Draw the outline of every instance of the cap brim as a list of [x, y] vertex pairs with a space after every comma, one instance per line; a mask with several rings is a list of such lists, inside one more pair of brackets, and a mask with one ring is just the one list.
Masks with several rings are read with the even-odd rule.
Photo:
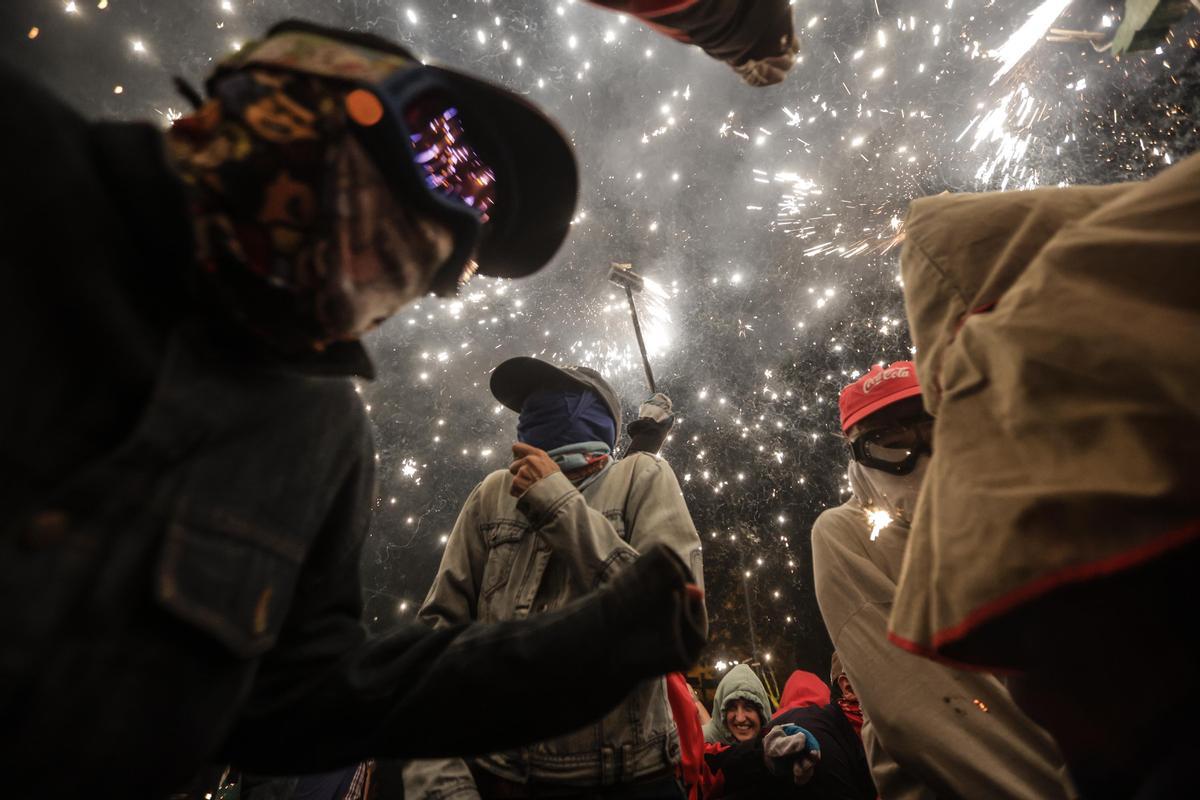
[[502, 404], [515, 412], [520, 413], [527, 396], [539, 391], [559, 389], [569, 390], [578, 389], [591, 391], [592, 387], [551, 364], [531, 357], [514, 357], [503, 362], [493, 370], [490, 381], [490, 389], [494, 397]]
[[920, 386], [913, 386], [903, 390], [889, 394], [870, 404], [859, 409], [843, 423], [843, 433], [847, 432], [856, 424], [867, 417], [899, 401], [923, 394]]
[[462, 98], [464, 108], [474, 112], [463, 117], [482, 120], [491, 128], [492, 146], [500, 151], [496, 164], [498, 201], [487, 224], [476, 258], [480, 273], [495, 277], [520, 278], [538, 271], [552, 259], [566, 238], [577, 202], [579, 179], [577, 163], [567, 137], [553, 121], [528, 101], [505, 89], [454, 70], [430, 66], [445, 78]]

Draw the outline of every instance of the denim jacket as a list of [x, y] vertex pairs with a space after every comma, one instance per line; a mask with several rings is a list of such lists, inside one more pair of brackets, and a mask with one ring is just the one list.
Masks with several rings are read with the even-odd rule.
[[[640, 452], [615, 463], [581, 493], [559, 472], [533, 485], [518, 502], [509, 493], [512, 476], [506, 470], [492, 473], [471, 493], [449, 537], [440, 568], [418, 616], [438, 628], [470, 620], [493, 621], [518, 619], [554, 610], [597, 587], [637, 558], [638, 552], [657, 542], [669, 546], [689, 565], [697, 583], [702, 585], [701, 544], [673, 472], [665, 460]], [[601, 786], [670, 775], [679, 760], [679, 740], [666, 698], [665, 681], [661, 678], [644, 682], [606, 717], [573, 733], [516, 750], [490, 754], [476, 759], [476, 766], [512, 781]], [[463, 762], [410, 763], [405, 771], [406, 794], [417, 798], [470, 797], [475, 789]], [[581, 680], [577, 691], [585, 694], [593, 689]], [[536, 701], [529, 713], [538, 714]]]

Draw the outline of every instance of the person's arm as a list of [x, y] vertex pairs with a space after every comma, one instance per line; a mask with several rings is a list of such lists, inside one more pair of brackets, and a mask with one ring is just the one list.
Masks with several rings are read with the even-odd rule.
[[668, 396], [662, 393], [656, 393], [639, 407], [639, 417], [626, 427], [631, 440], [622, 457], [626, 458], [638, 452], [657, 454], [661, 449], [674, 424], [674, 415], [672, 402]]
[[630, 544], [640, 552], [656, 544], [663, 544], [670, 548], [690, 567], [695, 583], [703, 588], [703, 570], [700, 538], [684, 499], [680, 485], [669, 463], [655, 456], [637, 455], [637, 468], [626, 509], [626, 523], [630, 532]]
[[[401, 625], [383, 636], [368, 636], [360, 620], [362, 608], [359, 563], [373, 491], [371, 445], [364, 443], [362, 454], [349, 471], [319, 537], [307, 557], [284, 628], [274, 648], [262, 660], [248, 698], [221, 751], [232, 763], [251, 771], [285, 774], [335, 768], [371, 756], [407, 758], [437, 757], [506, 749], [573, 730], [613, 708], [639, 680], [691, 666], [703, 643], [702, 603], [687, 586], [687, 568], [672, 554], [663, 550], [647, 553], [606, 588], [556, 611], [528, 620], [485, 625], [456, 624], [436, 630], [419, 623]], [[504, 718], [499, 727], [478, 722]], [[523, 713], [536, 702], [538, 715]], [[580, 694], [579, 685], [593, 687]]]
[[636, 17], [651, 27], [679, 41], [699, 47], [712, 57], [730, 64], [749, 84], [762, 86], [780, 82], [795, 62], [796, 45], [791, 6], [788, 0], [592, 0], [596, 4]]
[[[955, 670], [904, 651], [887, 641], [886, 632], [896, 585], [890, 569], [902, 559], [905, 531], [886, 527], [875, 542], [870, 540], [870, 526], [845, 508], [825, 512], [813, 527], [812, 545], [816, 596], [831, 639], [871, 724], [863, 733], [875, 785], [883, 797], [919, 798], [930, 797], [1065, 797], [1051, 738], [1021, 713], [1003, 686], [994, 676]], [[895, 556], [883, 557], [894, 546]]]
[[476, 617], [479, 586], [487, 555], [479, 531], [479, 503], [483, 484], [478, 484], [466, 501], [447, 540], [440, 564], [430, 589], [418, 612], [418, 619], [436, 628], [473, 621]]
[[[476, 619], [479, 584], [487, 555], [481, 539], [478, 524], [481, 483], [469, 495], [448, 538], [439, 567], [429, 591], [417, 615], [418, 619], [435, 628], [442, 628]], [[460, 758], [411, 760], [405, 763], [402, 773], [405, 797], [415, 800], [479, 800], [479, 791], [465, 761]]]

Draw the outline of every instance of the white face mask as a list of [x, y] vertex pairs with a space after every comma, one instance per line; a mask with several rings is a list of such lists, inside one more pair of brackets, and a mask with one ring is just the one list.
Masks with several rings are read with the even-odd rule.
[[866, 509], [887, 511], [891, 519], [911, 523], [917, 499], [929, 461], [929, 456], [921, 455], [911, 473], [898, 475], [867, 467], [852, 459], [848, 471], [850, 485], [855, 496]]

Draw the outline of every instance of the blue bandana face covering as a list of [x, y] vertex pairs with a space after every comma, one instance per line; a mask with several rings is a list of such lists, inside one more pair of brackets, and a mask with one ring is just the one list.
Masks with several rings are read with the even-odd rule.
[[603, 442], [611, 450], [615, 445], [616, 437], [615, 422], [605, 403], [593, 392], [585, 390], [555, 390], [533, 393], [525, 400], [518, 420], [517, 437], [520, 442], [532, 445], [548, 452], [570, 445], [587, 442]]

